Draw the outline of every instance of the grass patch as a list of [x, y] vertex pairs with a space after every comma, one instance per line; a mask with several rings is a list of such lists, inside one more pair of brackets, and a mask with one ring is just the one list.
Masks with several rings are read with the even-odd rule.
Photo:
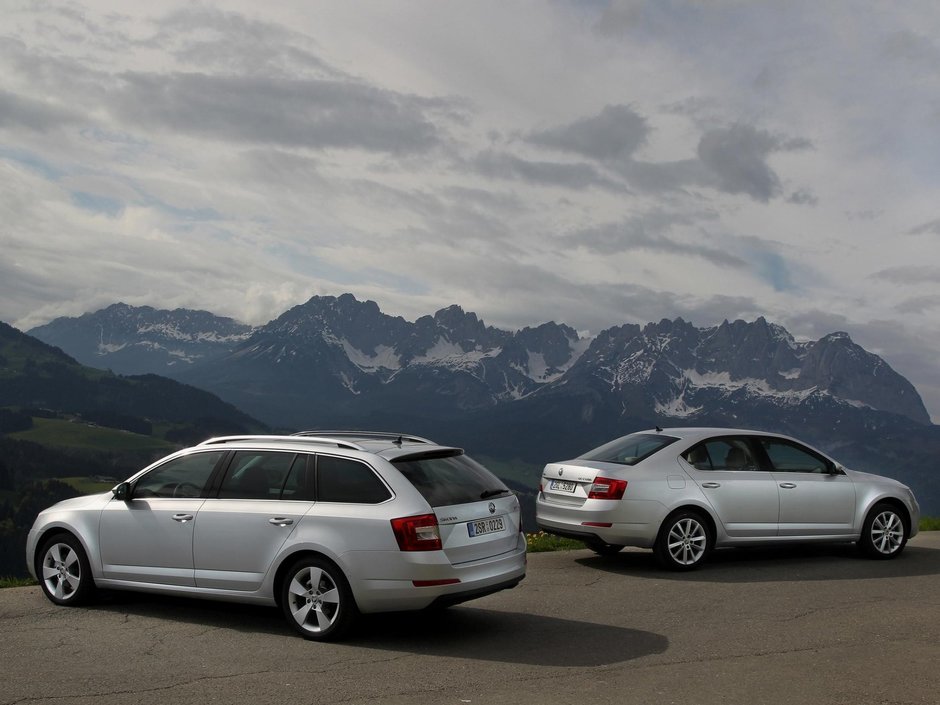
[[94, 494], [105, 492], [111, 489], [121, 481], [117, 479], [113, 482], [101, 482], [88, 477], [61, 477], [56, 479], [72, 487], [78, 492], [83, 495]]
[[0, 576], [0, 589], [15, 587], [22, 587], [35, 585], [38, 583], [31, 578], [25, 578]]
[[919, 524], [920, 531], [940, 531], [940, 517], [922, 517]]
[[34, 428], [24, 431], [8, 434], [8, 437], [19, 440], [29, 441], [43, 445], [88, 450], [121, 451], [164, 451], [168, 453], [178, 447], [162, 439], [71, 420], [34, 418]]
[[557, 536], [540, 531], [541, 532], [526, 534], [527, 551], [531, 553], [584, 549], [586, 544], [578, 540], [567, 538]]

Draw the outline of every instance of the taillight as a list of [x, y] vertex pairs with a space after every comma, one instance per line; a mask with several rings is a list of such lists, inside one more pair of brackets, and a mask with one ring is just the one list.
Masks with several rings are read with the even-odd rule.
[[594, 499], [617, 500], [622, 498], [628, 485], [627, 480], [613, 479], [599, 476], [595, 478], [588, 495], [588, 499]]
[[391, 525], [401, 551], [423, 551], [442, 550], [442, 545], [437, 518], [434, 514], [421, 515], [392, 519]]

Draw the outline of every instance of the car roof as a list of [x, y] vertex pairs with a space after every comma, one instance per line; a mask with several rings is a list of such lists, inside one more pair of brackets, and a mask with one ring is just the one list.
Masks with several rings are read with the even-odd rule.
[[362, 431], [305, 431], [296, 434], [286, 435], [245, 435], [214, 437], [200, 443], [197, 448], [218, 447], [249, 449], [277, 449], [304, 452], [322, 448], [355, 451], [377, 455], [390, 461], [405, 456], [445, 453], [463, 453], [461, 448], [440, 445], [428, 439], [408, 434]]
[[779, 438], [792, 438], [783, 434], [772, 432], [748, 429], [725, 427], [671, 427], [667, 428], [658, 427], [652, 429], [637, 431], [639, 433], [670, 436], [685, 441], [694, 441], [713, 436], [744, 435], [754, 435], [771, 436]]

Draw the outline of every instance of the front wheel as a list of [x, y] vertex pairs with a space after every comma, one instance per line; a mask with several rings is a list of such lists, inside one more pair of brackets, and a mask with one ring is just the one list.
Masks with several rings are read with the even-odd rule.
[[91, 573], [90, 565], [81, 543], [71, 534], [61, 533], [52, 536], [44, 542], [38, 554], [37, 572], [42, 590], [49, 600], [58, 605], [73, 606], [89, 602], [96, 588]]
[[317, 557], [304, 557], [295, 562], [288, 571], [282, 585], [281, 600], [282, 609], [289, 624], [304, 638], [319, 641], [330, 641], [340, 638], [356, 619], [358, 612], [351, 590], [341, 570], [333, 563]]
[[659, 563], [664, 567], [671, 570], [684, 571], [695, 569], [703, 563], [712, 545], [711, 535], [705, 521], [699, 513], [692, 511], [681, 511], [668, 517], [661, 527], [654, 548], [654, 553]]
[[907, 531], [903, 518], [893, 505], [886, 503], [879, 503], [872, 508], [865, 520], [859, 542], [859, 546], [866, 555], [872, 558], [884, 560], [894, 558], [902, 552], [907, 541]]

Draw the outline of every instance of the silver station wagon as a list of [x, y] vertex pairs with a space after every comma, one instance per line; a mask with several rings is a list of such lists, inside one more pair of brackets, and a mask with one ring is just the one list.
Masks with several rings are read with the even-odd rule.
[[742, 430], [709, 428], [654, 429], [621, 437], [570, 461], [545, 465], [536, 504], [537, 525], [546, 532], [580, 539], [599, 554], [614, 554], [626, 546], [652, 548], [658, 561], [668, 569], [686, 570], [698, 567], [714, 547], [800, 542], [856, 542], [870, 558], [889, 559], [900, 555], [908, 539], [917, 533], [920, 511], [912, 490], [894, 479], [850, 470], [812, 447], [781, 435]]
[[517, 498], [501, 481], [458, 449], [408, 435], [358, 432], [314, 432], [292, 436], [219, 437], [156, 462], [106, 493], [65, 500], [40, 513], [27, 538], [27, 564], [51, 602], [65, 606], [87, 602], [96, 587], [132, 590], [280, 606], [291, 626], [306, 639], [328, 640], [340, 637], [361, 613], [409, 610], [457, 603], [517, 585], [526, 573], [526, 550]]

